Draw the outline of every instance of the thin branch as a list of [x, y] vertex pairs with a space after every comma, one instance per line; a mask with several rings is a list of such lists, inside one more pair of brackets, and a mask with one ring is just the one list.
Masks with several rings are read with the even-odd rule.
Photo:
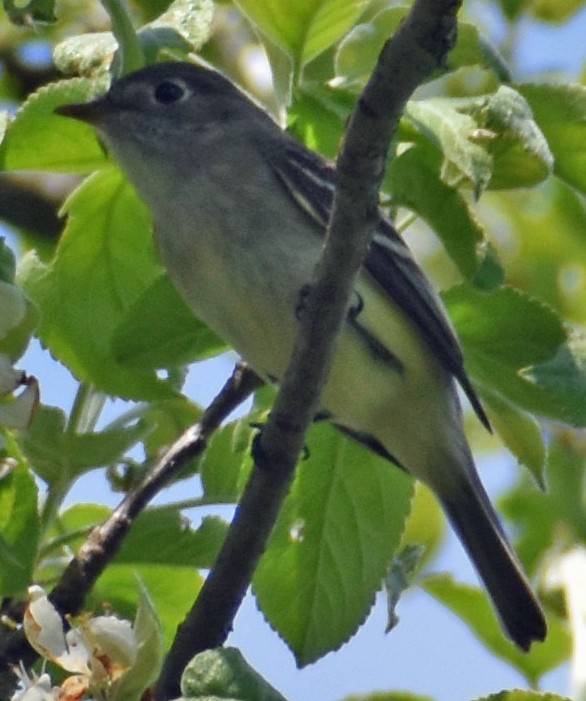
[[[262, 384], [262, 380], [244, 364], [238, 364], [228, 381], [203, 414], [200, 421], [186, 431], [172, 446], [138, 486], [126, 496], [107, 521], [93, 529], [77, 555], [69, 564], [50, 596], [51, 600], [62, 615], [78, 613], [82, 607], [86, 596], [97, 579], [114, 557], [133, 523], [148, 504], [188, 462], [204, 451], [211, 436], [228, 415]], [[26, 665], [33, 664], [37, 654], [29, 647], [22, 631], [16, 631], [3, 640], [0, 650], [0, 671], [22, 659]]]
[[148, 474], [137, 488], [128, 494], [105, 523], [95, 528], [65, 571], [59, 582], [49, 597], [61, 613], [75, 614], [81, 609], [85, 597], [98, 577], [113, 558], [133, 523], [147, 505], [189, 461], [204, 451], [211, 436], [225, 418], [257, 388], [264, 382], [245, 365], [237, 366], [231, 377], [204, 413], [200, 421], [186, 430]]
[[316, 269], [307, 306], [300, 327], [291, 363], [284, 379], [269, 421], [260, 438], [259, 453], [262, 457], [262, 466], [255, 466], [215, 565], [186, 621], [180, 627], [164, 667], [156, 692], [157, 701], [166, 701], [180, 694], [179, 681], [183, 669], [192, 656], [204, 650], [223, 644], [269, 538], [293, 478], [296, 463], [303, 446], [304, 436], [317, 411], [321, 392], [326, 381], [334, 352], [335, 339], [344, 322], [351, 292], [370, 240], [379, 218], [378, 195], [386, 164], [389, 144], [407, 100], [415, 89], [436, 69], [442, 65], [456, 38], [456, 16], [461, 2], [454, 0], [416, 0], [406, 20], [384, 47], [374, 72], [353, 112], [337, 163], [338, 173], [337, 188], [324, 251]]

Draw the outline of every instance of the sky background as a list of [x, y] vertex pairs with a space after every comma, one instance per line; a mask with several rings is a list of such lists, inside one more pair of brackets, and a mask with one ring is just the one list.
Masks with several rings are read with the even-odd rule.
[[[292, 656], [279, 638], [263, 621], [256, 609], [252, 598], [248, 596], [235, 621], [235, 630], [228, 642], [240, 648], [250, 663], [290, 701], [336, 701], [351, 693], [364, 693], [376, 690], [402, 689], [443, 701], [463, 701], [523, 684], [523, 679], [511, 668], [488, 655], [460, 621], [422, 592], [415, 591], [404, 596], [399, 605], [400, 625], [386, 636], [386, 601], [380, 596], [370, 617], [354, 638], [338, 652], [330, 654], [316, 664], [300, 671], [296, 667]], [[513, 66], [515, 80], [553, 79], [561, 70], [577, 78], [586, 60], [586, 10], [559, 28], [528, 21], [522, 24]], [[40, 379], [44, 403], [70, 407], [77, 386], [67, 372], [34, 344], [19, 365]], [[234, 358], [225, 356], [192, 369], [185, 392], [202, 405], [209, 401], [221, 387], [232, 368]], [[458, 542], [451, 534], [437, 559], [432, 563], [433, 571], [450, 571], [461, 581], [477, 582], [476, 577]], [[480, 461], [478, 466], [490, 494], [496, 498], [513, 477], [512, 459], [505, 452]], [[114, 505], [116, 501], [108, 491], [101, 473], [94, 473], [78, 483], [69, 498], [69, 503], [92, 500]], [[486, 3], [476, 3], [480, 21], [496, 39], [503, 34], [503, 22], [496, 14], [486, 12]], [[547, 676], [542, 688], [562, 694], [568, 693], [566, 667]], [[119, 402], [108, 406], [104, 419], [113, 418], [121, 411]], [[218, 511], [228, 517], [229, 510]]]

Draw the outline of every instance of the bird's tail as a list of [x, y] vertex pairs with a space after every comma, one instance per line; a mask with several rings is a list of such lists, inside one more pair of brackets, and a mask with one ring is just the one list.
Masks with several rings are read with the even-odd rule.
[[546, 635], [546, 624], [543, 612], [522, 569], [520, 564], [506, 537], [496, 514], [480, 481], [474, 471], [469, 480], [463, 480], [457, 494], [451, 494], [449, 499], [440, 497], [447, 516], [474, 564], [489, 593], [504, 628], [511, 640], [522, 650], [527, 651], [533, 642], [543, 640]]

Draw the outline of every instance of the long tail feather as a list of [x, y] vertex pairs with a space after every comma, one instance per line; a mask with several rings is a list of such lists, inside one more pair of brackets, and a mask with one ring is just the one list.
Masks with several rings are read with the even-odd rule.
[[466, 482], [458, 492], [449, 499], [441, 499], [447, 516], [474, 564], [489, 593], [504, 628], [511, 640], [521, 649], [527, 651], [533, 642], [543, 640], [546, 635], [546, 624], [543, 612], [519, 563], [505, 536], [496, 514], [480, 481], [474, 478], [470, 483]]

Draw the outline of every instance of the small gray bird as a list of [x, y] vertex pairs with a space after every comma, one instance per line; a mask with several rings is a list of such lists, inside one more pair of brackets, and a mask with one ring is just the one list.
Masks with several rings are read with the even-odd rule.
[[[88, 104], [63, 106], [57, 112], [93, 124], [153, 214], [158, 252], [172, 280], [193, 312], [236, 350], [267, 380], [278, 381], [285, 373], [297, 330], [296, 309], [301, 291], [310, 279], [320, 253], [334, 194], [336, 172], [331, 165], [284, 133], [267, 114], [220, 74], [186, 63], [167, 63], [148, 67], [115, 83], [106, 95]], [[507, 635], [524, 651], [547, 634], [544, 617], [478, 477], [464, 433], [455, 381], [462, 387], [483, 425], [490, 425], [465, 371], [460, 346], [438, 296], [390, 223], [381, 219], [366, 257], [338, 345], [331, 373], [322, 397], [323, 414], [340, 429], [431, 487], [486, 585]]]

